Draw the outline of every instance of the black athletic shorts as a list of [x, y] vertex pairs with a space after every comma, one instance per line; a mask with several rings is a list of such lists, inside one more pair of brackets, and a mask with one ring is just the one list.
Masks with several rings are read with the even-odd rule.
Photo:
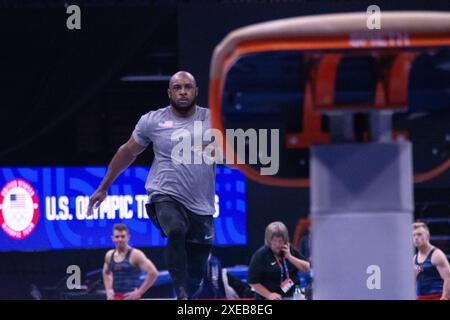
[[171, 196], [158, 194], [153, 196], [151, 203], [146, 204], [146, 208], [148, 215], [154, 224], [162, 233], [163, 237], [167, 237], [170, 228], [175, 222], [184, 227], [187, 232], [186, 241], [194, 243], [212, 245], [214, 238], [214, 228], [212, 215], [199, 215], [194, 213], [188, 209], [182, 204]]

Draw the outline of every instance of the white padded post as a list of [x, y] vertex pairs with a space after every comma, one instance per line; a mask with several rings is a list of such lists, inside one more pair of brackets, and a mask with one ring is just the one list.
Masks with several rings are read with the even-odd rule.
[[311, 147], [311, 175], [312, 266], [314, 272], [313, 299], [415, 299], [412, 259], [413, 255], [412, 236], [413, 206], [413, 182], [411, 144], [407, 142], [392, 143], [348, 144], [315, 146]]

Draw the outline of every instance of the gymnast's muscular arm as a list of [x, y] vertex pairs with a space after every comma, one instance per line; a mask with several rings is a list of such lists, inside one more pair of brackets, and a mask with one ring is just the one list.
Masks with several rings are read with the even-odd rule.
[[445, 254], [440, 249], [436, 249], [431, 258], [432, 265], [436, 266], [436, 267], [443, 281], [443, 290], [442, 295], [440, 299], [443, 300], [449, 300], [450, 298], [450, 265]]
[[141, 250], [135, 249], [131, 253], [130, 261], [133, 265], [137, 265], [140, 269], [146, 273], [146, 280], [142, 283], [140, 287], [131, 292], [125, 293], [125, 300], [137, 300], [141, 298], [145, 293], [154, 283], [158, 275], [158, 271], [154, 265], [145, 255]]
[[106, 174], [101, 183], [97, 189], [92, 195], [90, 199], [87, 211], [87, 216], [93, 215], [93, 209], [99, 207], [101, 203], [106, 197], [108, 188], [119, 175], [134, 162], [138, 155], [144, 151], [146, 147], [139, 145], [133, 137], [132, 135], [129, 140], [119, 148], [112, 159], [110, 163]]
[[112, 300], [114, 299], [113, 280], [113, 276], [111, 271], [109, 267], [109, 263], [111, 260], [112, 255], [114, 250], [110, 250], [106, 253], [105, 258], [105, 260], [102, 273], [103, 281], [105, 287], [107, 298], [107, 300]]

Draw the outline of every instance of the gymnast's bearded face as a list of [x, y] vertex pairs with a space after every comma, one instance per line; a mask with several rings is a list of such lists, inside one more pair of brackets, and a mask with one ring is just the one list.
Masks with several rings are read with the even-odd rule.
[[168, 95], [171, 104], [174, 109], [183, 114], [188, 113], [195, 105], [198, 94], [198, 90], [195, 79], [190, 73], [181, 71], [172, 76], [169, 83]]

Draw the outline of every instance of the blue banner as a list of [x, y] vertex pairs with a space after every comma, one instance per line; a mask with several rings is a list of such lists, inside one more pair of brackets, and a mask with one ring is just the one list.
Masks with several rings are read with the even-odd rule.
[[[166, 241], [148, 218], [144, 206], [148, 199], [144, 186], [149, 169], [145, 167], [131, 167], [122, 173], [108, 191], [108, 196], [99, 208], [90, 218], [85, 215], [89, 197], [95, 190], [106, 173], [106, 167], [52, 167], [50, 168], [0, 168], [0, 251], [104, 248], [113, 246], [111, 235], [113, 224], [120, 222], [126, 223], [130, 230], [131, 238], [130, 245], [138, 247], [164, 246]], [[225, 167], [217, 167], [215, 204], [217, 212], [214, 216], [215, 234], [215, 245], [225, 246], [230, 245], [245, 245], [247, 241], [246, 236], [246, 212], [245, 179], [242, 173], [237, 170]]]

